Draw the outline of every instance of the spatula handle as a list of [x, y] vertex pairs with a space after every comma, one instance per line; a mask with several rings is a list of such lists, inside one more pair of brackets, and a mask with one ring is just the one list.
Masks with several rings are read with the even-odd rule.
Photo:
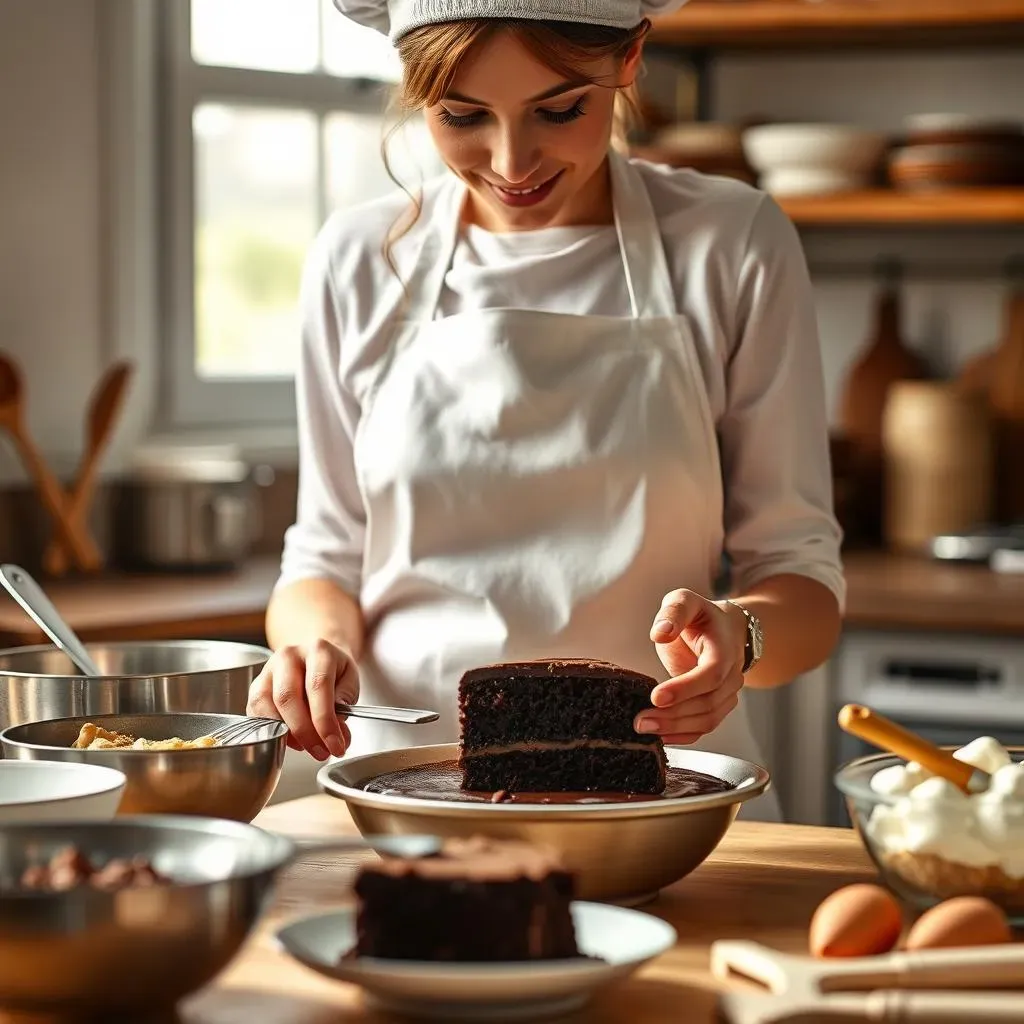
[[806, 994], [801, 996], [771, 995], [741, 989], [723, 992], [719, 998], [719, 1018], [734, 1024], [822, 1024], [851, 1024], [855, 1022], [877, 1022], [881, 1024], [990, 1024], [1024, 1021], [1024, 992], [979, 993], [954, 991], [904, 992], [893, 990], [880, 990], [870, 993]]
[[865, 1018], [900, 1024], [985, 1024], [992, 1022], [1018, 1022], [1024, 1020], [1024, 991], [1012, 992], [988, 992], [936, 991], [926, 992], [879, 991], [868, 996]]
[[719, 940], [711, 946], [711, 970], [716, 977], [723, 979], [736, 972], [767, 986], [774, 994], [816, 987], [828, 992], [853, 992], [883, 988], [920, 990], [932, 988], [963, 989], [1024, 988], [1024, 943], [892, 953], [867, 957], [822, 959], [783, 953], [755, 942]]
[[988, 780], [971, 765], [957, 759], [921, 736], [908, 730], [869, 708], [856, 704], [847, 704], [840, 711], [838, 721], [844, 731], [878, 747], [911, 761], [916, 761], [931, 772], [952, 782], [966, 792], [971, 792], [986, 786]]

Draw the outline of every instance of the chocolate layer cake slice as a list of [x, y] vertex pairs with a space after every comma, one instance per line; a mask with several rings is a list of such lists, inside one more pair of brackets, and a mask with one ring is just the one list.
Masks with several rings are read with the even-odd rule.
[[634, 732], [635, 715], [651, 706], [650, 695], [657, 682], [649, 676], [605, 662], [571, 659], [533, 661], [492, 665], [467, 671], [460, 681], [459, 699], [461, 732], [460, 757], [463, 790], [493, 792], [594, 792], [656, 794], [666, 785], [666, 758], [661, 737]]
[[357, 942], [352, 955], [409, 960], [462, 962], [544, 960], [579, 956], [570, 909], [574, 882], [553, 851], [521, 842], [475, 838], [447, 840], [438, 856], [414, 860], [388, 858], [362, 867], [353, 886], [357, 897]]

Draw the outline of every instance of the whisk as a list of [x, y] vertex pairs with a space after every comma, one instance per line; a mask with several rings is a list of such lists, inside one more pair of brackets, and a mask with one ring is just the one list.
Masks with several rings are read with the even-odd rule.
[[[407, 724], [421, 724], [436, 721], [439, 717], [439, 713], [428, 710], [336, 703], [335, 710], [338, 715], [356, 717]], [[221, 745], [226, 745], [243, 742], [264, 728], [282, 724], [279, 719], [259, 717], [246, 717], [207, 734]]]

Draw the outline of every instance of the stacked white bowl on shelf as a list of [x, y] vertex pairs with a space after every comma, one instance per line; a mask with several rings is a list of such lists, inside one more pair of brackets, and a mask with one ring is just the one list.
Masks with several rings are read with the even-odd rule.
[[760, 187], [777, 196], [820, 195], [863, 190], [876, 185], [888, 143], [885, 134], [849, 125], [835, 124], [772, 123], [751, 127], [744, 132], [743, 145], [747, 160], [760, 176]]

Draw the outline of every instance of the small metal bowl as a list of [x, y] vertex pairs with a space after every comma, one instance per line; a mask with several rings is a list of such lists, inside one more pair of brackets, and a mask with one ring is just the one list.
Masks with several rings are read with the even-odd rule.
[[123, 771], [127, 781], [118, 814], [186, 814], [250, 822], [271, 798], [280, 778], [286, 746], [287, 728], [283, 723], [267, 724], [241, 743], [205, 748], [171, 751], [75, 749], [71, 746], [87, 721], [108, 730], [156, 740], [172, 738], [195, 739], [244, 719], [240, 716], [223, 714], [170, 713], [64, 718], [12, 726], [0, 732], [0, 743], [6, 758], [97, 764]]
[[[206, 984], [233, 959], [268, 903], [278, 871], [292, 860], [297, 850], [291, 841], [247, 824], [212, 819], [153, 816], [84, 824], [9, 825], [0, 830], [0, 1009], [24, 1013], [65, 1014], [107, 1021], [138, 1019], [134, 1014], [165, 1012], [182, 998]], [[112, 858], [145, 857], [175, 884], [108, 892], [84, 886], [61, 892], [24, 891], [17, 886], [26, 867], [43, 863], [66, 846], [74, 846], [98, 867]]]
[[716, 794], [632, 803], [534, 805], [502, 803], [465, 803], [368, 792], [362, 787], [374, 777], [397, 770], [451, 760], [458, 756], [458, 744], [443, 744], [394, 750], [327, 763], [318, 772], [317, 783], [324, 792], [345, 800], [361, 834], [432, 834], [447, 838], [481, 834], [497, 838], [519, 839], [557, 849], [567, 867], [576, 874], [576, 898], [636, 905], [654, 898], [660, 889], [686, 876], [707, 858], [732, 824], [742, 803], [763, 793], [771, 783], [767, 770], [751, 762], [721, 754], [667, 747], [668, 764], [705, 773], [731, 783], [732, 789]]

